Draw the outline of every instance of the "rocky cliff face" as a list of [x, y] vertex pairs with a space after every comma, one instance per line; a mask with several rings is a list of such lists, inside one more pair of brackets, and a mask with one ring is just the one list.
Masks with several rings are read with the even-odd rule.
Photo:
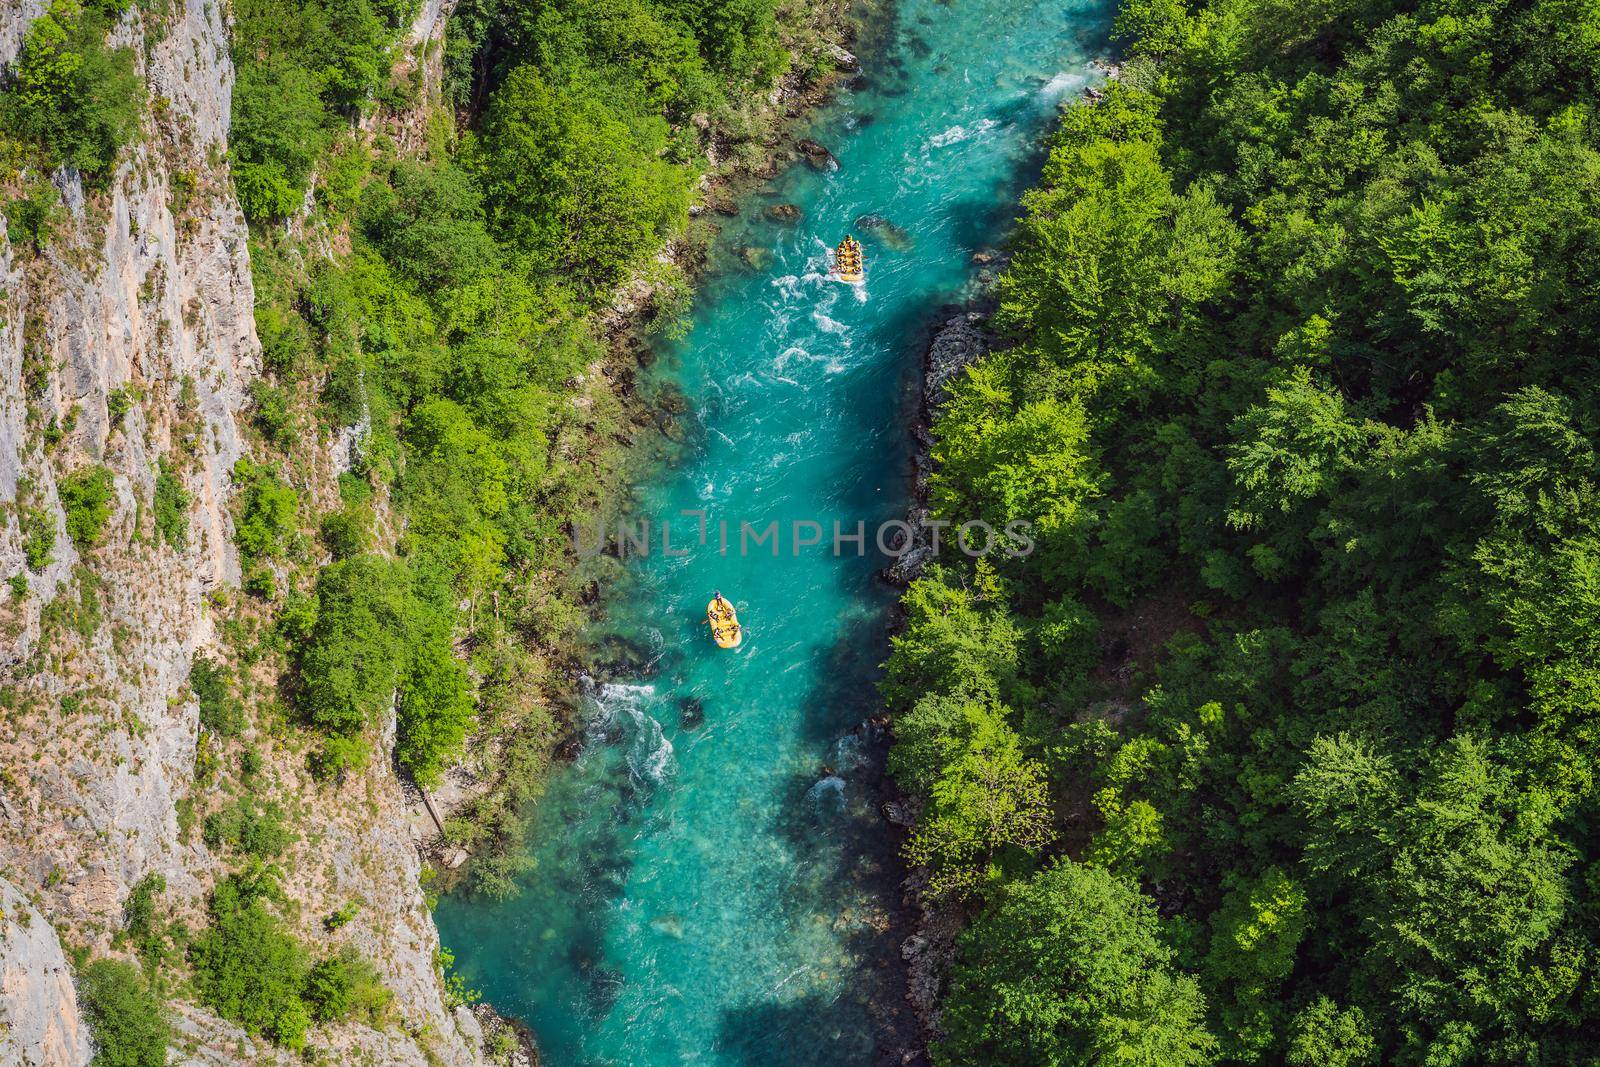
[[[169, 902], [197, 925], [221, 866], [194, 833], [180, 832], [180, 811], [208, 799], [193, 795], [199, 712], [187, 686], [192, 659], [218, 639], [216, 607], [240, 581], [230, 520], [230, 470], [247, 448], [242, 415], [259, 363], [245, 225], [225, 166], [232, 74], [224, 6], [209, 0], [178, 0], [161, 16], [130, 10], [112, 38], [135, 51], [149, 100], [141, 142], [125, 153], [108, 188], [88, 191], [71, 171], [53, 176], [65, 214], [43, 251], [13, 242], [0, 216], [0, 578], [26, 574], [0, 596], [0, 908], [0, 1063], [86, 1063], [90, 1050], [63, 957], [62, 943], [108, 952], [131, 886], [151, 871], [166, 877]], [[355, 944], [372, 959], [395, 994], [397, 1023], [381, 1032], [353, 1025], [318, 1037], [319, 1044], [366, 1051], [374, 1063], [475, 1062], [480, 1041], [470, 1015], [448, 1010], [434, 962], [437, 939], [422, 896], [399, 783], [381, 760], [375, 768], [340, 787], [341, 798], [294, 803], [301, 840], [288, 866], [306, 940]], [[68, 533], [60, 488], [72, 472], [91, 465], [106, 466], [114, 478], [111, 514], [101, 546], [80, 553]], [[179, 1006], [184, 1058], [199, 1063], [274, 1055], [195, 1005]], [[189, 496], [180, 550], [153, 528], [155, 478], [164, 461]], [[0, 5], [0, 64], [11, 63], [45, 0]], [[52, 560], [29, 573], [24, 550], [29, 520], [54, 528]], [[333, 936], [322, 932], [319, 918], [353, 900], [361, 903], [355, 919]], [[316, 787], [284, 759], [283, 791], [309, 798]], [[438, 36], [445, 3], [429, 0], [415, 32]]]
[[8, 883], [0, 879], [0, 1062], [11, 1064], [85, 1063], [91, 1055], [89, 1036], [80, 1019], [72, 975], [54, 930], [27, 899]]

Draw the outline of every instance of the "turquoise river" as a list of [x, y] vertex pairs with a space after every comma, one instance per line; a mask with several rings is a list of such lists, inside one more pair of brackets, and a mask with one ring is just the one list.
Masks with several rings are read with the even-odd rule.
[[[740, 216], [726, 221], [686, 339], [660, 346], [642, 387], [682, 396], [681, 438], [639, 484], [633, 514], [653, 519], [652, 546], [607, 593], [608, 617], [595, 643], [634, 648], [630, 666], [591, 686], [584, 702], [585, 747], [540, 800], [527, 845], [537, 862], [516, 899], [502, 904], [455, 894], [440, 902], [436, 918], [461, 974], [497, 1008], [528, 1023], [553, 1066], [869, 1064], [913, 1028], [904, 999], [899, 837], [880, 815], [876, 746], [860, 723], [877, 713], [875, 689], [895, 592], [875, 576], [885, 562], [871, 542], [878, 523], [904, 516], [910, 496], [910, 424], [928, 328], [976, 283], [974, 254], [1003, 240], [1021, 192], [1036, 177], [1040, 142], [1059, 104], [1095, 78], [1090, 58], [1104, 52], [1110, 16], [1106, 0], [900, 0], [861, 33], [862, 77], [800, 131], [834, 151], [838, 167], [796, 166], [743, 199]], [[718, 651], [704, 624], [705, 603], [716, 588], [735, 601], [747, 635], [737, 652]], [[827, 249], [849, 231], [863, 240], [868, 277], [857, 287], [826, 279]], [[740, 551], [740, 523], [759, 531], [776, 519], [781, 542]], [[793, 522], [820, 523], [823, 544], [794, 550]], [[835, 520], [846, 535], [865, 523], [867, 552], [831, 542]], [[786, 203], [801, 209], [799, 221], [771, 221], [765, 209]], [[672, 544], [688, 555], [661, 555], [660, 521], [672, 521]], [[707, 546], [697, 543], [695, 508], [708, 515]], [[728, 553], [719, 552], [719, 523], [729, 524]]]

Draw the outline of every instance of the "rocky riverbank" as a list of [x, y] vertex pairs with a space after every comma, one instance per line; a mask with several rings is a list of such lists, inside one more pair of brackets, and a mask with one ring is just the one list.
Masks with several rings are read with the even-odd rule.
[[987, 325], [993, 310], [993, 298], [986, 293], [949, 318], [934, 333], [924, 354], [919, 405], [911, 429], [915, 442], [913, 457], [913, 504], [906, 520], [912, 530], [910, 546], [882, 574], [892, 584], [903, 586], [916, 579], [937, 554], [936, 541], [940, 533], [928, 506], [929, 482], [933, 471], [932, 446], [932, 425], [948, 395], [948, 388], [954, 377], [993, 348], [994, 338]]
[[[934, 470], [932, 426], [958, 375], [997, 346], [999, 339], [990, 326], [997, 304], [993, 284], [1006, 266], [1006, 255], [982, 250], [973, 258], [982, 268], [978, 295], [946, 317], [934, 331], [923, 357], [919, 399], [911, 429], [915, 442], [913, 454], [913, 503], [906, 520], [911, 529], [910, 548], [880, 573], [887, 582], [903, 587], [916, 580], [937, 555], [936, 542], [946, 527], [935, 522], [929, 504], [929, 483]], [[907, 970], [908, 998], [922, 1025], [925, 1048], [940, 1037], [941, 992], [955, 955], [956, 940], [968, 921], [967, 909], [959, 904], [935, 903], [926, 895], [927, 870], [914, 868], [902, 884], [904, 906], [916, 912], [915, 932], [904, 941], [901, 951]], [[925, 803], [921, 798], [901, 794], [881, 806], [884, 817], [908, 833], [914, 830]], [[1107, 79], [1119, 76], [1118, 66], [1101, 60], [1094, 65]], [[1096, 103], [1104, 93], [1095, 86], [1084, 90], [1083, 100]]]
[[[936, 556], [934, 541], [940, 530], [933, 524], [928, 501], [928, 487], [933, 468], [931, 427], [956, 375], [994, 348], [995, 338], [989, 326], [995, 303], [987, 290], [967, 306], [948, 316], [934, 332], [924, 354], [917, 414], [911, 428], [916, 443], [913, 454], [913, 503], [906, 520], [912, 530], [910, 548], [881, 573], [885, 580], [902, 587], [915, 580]], [[901, 885], [903, 907], [913, 916], [908, 925], [911, 931], [901, 944], [901, 957], [906, 970], [906, 997], [920, 1025], [920, 1045], [899, 1050], [899, 1062], [910, 1064], [921, 1061], [926, 1049], [940, 1034], [940, 999], [944, 978], [953, 963], [956, 941], [967, 920], [964, 907], [933, 903], [926, 893], [927, 871], [914, 868]], [[881, 805], [882, 816], [908, 834], [914, 829], [924, 805], [921, 799], [898, 793]], [[886, 779], [883, 788], [893, 794], [893, 784]]]

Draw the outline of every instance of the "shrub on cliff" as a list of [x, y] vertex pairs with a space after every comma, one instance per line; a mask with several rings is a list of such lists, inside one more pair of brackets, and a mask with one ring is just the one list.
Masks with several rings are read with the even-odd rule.
[[285, 824], [283, 809], [274, 802], [258, 800], [255, 796], [241, 796], [223, 808], [207, 816], [204, 824], [203, 837], [207, 845], [213, 849], [231, 848], [244, 855], [262, 859], [274, 858], [282, 854], [296, 838], [295, 832]]
[[415, 6], [407, 0], [383, 0], [380, 11], [368, 0], [315, 0], [305, 3], [282, 0], [239, 0], [233, 6], [234, 56], [239, 75], [234, 89], [230, 151], [235, 188], [245, 214], [254, 221], [290, 216], [300, 210], [312, 171], [346, 117], [367, 108], [388, 73], [390, 52], [398, 24], [393, 21]]
[[173, 549], [181, 551], [187, 544], [188, 528], [188, 511], [193, 502], [181, 479], [171, 468], [166, 458], [162, 457], [159, 462], [154, 488], [153, 499], [154, 521], [157, 532]]
[[50, 563], [57, 536], [54, 514], [45, 508], [19, 503], [19, 520], [23, 543], [24, 555], [28, 568], [35, 571], [41, 571]]
[[163, 1067], [166, 1062], [170, 1028], [162, 1001], [138, 967], [126, 961], [106, 958], [94, 960], [83, 966], [78, 975], [78, 990], [95, 1048], [92, 1067]]
[[414, 612], [409, 660], [398, 700], [396, 757], [423, 786], [436, 786], [451, 761], [458, 757], [474, 713], [471, 690], [464, 665], [454, 657], [451, 639], [453, 618], [444, 611]]
[[81, 552], [99, 545], [112, 509], [114, 482], [112, 472], [106, 467], [98, 465], [79, 469], [68, 475], [58, 486], [58, 494], [66, 514], [66, 526], [69, 536]]
[[294, 490], [270, 467], [242, 458], [235, 465], [232, 474], [237, 490], [237, 511], [234, 538], [246, 562], [250, 564], [283, 557], [294, 543], [298, 532], [298, 498]]
[[329, 140], [313, 74], [292, 62], [269, 68], [247, 63], [241, 65], [234, 95], [230, 151], [235, 188], [242, 208], [250, 219], [268, 219], [289, 216], [299, 210], [312, 169]]
[[392, 991], [383, 985], [374, 965], [354, 949], [348, 946], [316, 964], [308, 972], [302, 994], [313, 1019], [320, 1023], [354, 1017], [373, 1026], [381, 1023], [385, 1010], [393, 999]]
[[332, 734], [356, 735], [390, 705], [405, 659], [405, 638], [409, 600], [404, 567], [368, 554], [331, 564], [318, 575], [316, 620], [300, 657], [300, 702], [313, 724]]
[[19, 56], [0, 93], [0, 126], [34, 146], [47, 166], [69, 165], [93, 179], [105, 179], [113, 170], [119, 151], [136, 136], [145, 98], [130, 50], [106, 47], [108, 4], [85, 7], [74, 0], [57, 0], [28, 27]]
[[291, 1050], [303, 1050], [311, 1025], [354, 1017], [379, 1026], [393, 997], [370, 962], [348, 947], [312, 965], [306, 949], [273, 910], [284, 901], [274, 870], [254, 863], [217, 885], [210, 906], [211, 924], [190, 949], [196, 987], [203, 1002], [253, 1035], [263, 1035]]
[[195, 657], [191, 667], [189, 685], [198, 706], [200, 724], [207, 730], [223, 737], [233, 737], [241, 733], [246, 725], [247, 717], [243, 702], [233, 693], [227, 667], [204, 657]]
[[264, 1035], [292, 1050], [302, 1049], [312, 1018], [301, 996], [308, 968], [305, 950], [269, 906], [282, 895], [271, 875], [257, 867], [248, 872], [230, 877], [217, 886], [210, 906], [211, 926], [192, 944], [191, 955], [196, 987], [202, 1000], [224, 1018], [239, 1024], [251, 1035]]

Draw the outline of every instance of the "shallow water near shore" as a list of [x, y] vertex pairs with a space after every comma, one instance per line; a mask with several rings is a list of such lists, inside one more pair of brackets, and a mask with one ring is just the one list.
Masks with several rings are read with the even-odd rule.
[[[641, 650], [650, 666], [585, 694], [585, 751], [556, 777], [534, 815], [527, 846], [537, 863], [510, 903], [450, 895], [435, 914], [461, 975], [500, 1011], [527, 1022], [551, 1065], [863, 1065], [912, 1028], [899, 968], [897, 836], [876, 811], [877, 744], [861, 723], [879, 710], [875, 691], [894, 591], [877, 580], [873, 529], [904, 514], [911, 494], [909, 434], [922, 346], [941, 306], [967, 297], [979, 269], [972, 256], [1000, 240], [1037, 169], [1038, 143], [1058, 104], [1096, 79], [1089, 60], [1105, 52], [1110, 4], [1049, 0], [902, 0], [862, 57], [865, 83], [817, 114], [805, 133], [834, 151], [837, 168], [800, 164], [741, 201], [742, 215], [726, 223], [687, 338], [660, 347], [644, 388], [676, 387], [688, 404], [684, 442], [639, 488], [637, 513], [654, 518], [652, 554], [630, 562], [626, 583], [611, 594], [607, 633]], [[714, 588], [734, 600], [747, 631], [741, 649], [719, 652], [702, 621]], [[867, 281], [850, 287], [826, 279], [827, 249], [850, 231], [864, 244]], [[740, 547], [740, 523], [760, 531], [776, 520], [781, 544]], [[794, 548], [794, 521], [819, 523], [821, 545]], [[660, 519], [670, 519], [679, 556], [662, 556]], [[835, 521], [846, 535], [865, 525], [864, 555], [855, 542], [831, 543]], [[769, 220], [767, 207], [795, 204], [799, 221]], [[707, 513], [707, 545], [697, 546], [698, 522], [685, 508]], [[728, 554], [718, 552], [720, 522], [728, 523]]]

